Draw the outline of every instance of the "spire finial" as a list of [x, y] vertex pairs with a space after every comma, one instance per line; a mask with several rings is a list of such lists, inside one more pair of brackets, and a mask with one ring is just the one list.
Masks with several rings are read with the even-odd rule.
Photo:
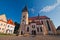
[[28, 11], [27, 6], [26, 4], [22, 11], [23, 12], [27, 12]]
[[38, 20], [39, 18], [39, 12], [38, 14]]

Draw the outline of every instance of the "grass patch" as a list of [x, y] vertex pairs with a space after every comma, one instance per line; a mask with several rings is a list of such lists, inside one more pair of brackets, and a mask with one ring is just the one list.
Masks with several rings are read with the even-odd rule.
[[0, 33], [0, 36], [14, 36], [16, 34], [12, 34]]

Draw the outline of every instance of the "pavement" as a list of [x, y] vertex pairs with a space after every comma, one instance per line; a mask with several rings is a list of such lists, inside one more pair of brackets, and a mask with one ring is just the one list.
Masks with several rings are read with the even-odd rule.
[[44, 35], [38, 35], [34, 36], [30, 35], [31, 36], [0, 36], [0, 40], [60, 40], [60, 35], [48, 35], [42, 36]]

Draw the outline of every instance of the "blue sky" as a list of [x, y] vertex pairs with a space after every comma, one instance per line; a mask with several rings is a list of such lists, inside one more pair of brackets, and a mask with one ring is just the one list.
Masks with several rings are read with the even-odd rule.
[[39, 12], [40, 16], [45, 16], [45, 15], [49, 17], [49, 19], [50, 17], [53, 22], [56, 28], [58, 28], [56, 27], [60, 25], [60, 0], [0, 0], [0, 14], [6, 14], [7, 19], [12, 19], [15, 23], [15, 21], [19, 23], [20, 23], [22, 14], [22, 10], [26, 4], [28, 8], [29, 13], [28, 11], [29, 15], [29, 17], [36, 16], [37, 16]]

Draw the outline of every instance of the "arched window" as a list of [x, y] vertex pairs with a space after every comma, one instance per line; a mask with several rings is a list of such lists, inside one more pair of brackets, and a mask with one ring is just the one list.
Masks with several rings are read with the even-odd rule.
[[37, 26], [37, 32], [39, 32], [39, 28]]
[[42, 27], [40, 27], [40, 32], [42, 32]]
[[47, 22], [48, 30], [51, 31], [51, 30], [48, 20]]
[[27, 27], [27, 32], [29, 32], [29, 27]]
[[23, 35], [23, 31], [21, 31], [21, 35]]
[[43, 24], [43, 21], [40, 22]]

